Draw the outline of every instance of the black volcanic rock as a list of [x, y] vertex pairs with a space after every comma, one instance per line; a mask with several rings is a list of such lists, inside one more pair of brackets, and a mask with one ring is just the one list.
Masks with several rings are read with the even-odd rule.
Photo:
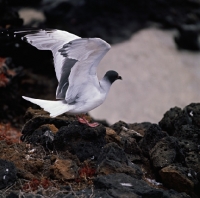
[[[200, 184], [200, 180], [198, 176], [200, 171], [200, 160], [199, 156], [200, 146], [199, 148], [200, 140], [200, 103], [192, 103], [188, 105], [182, 110], [179, 108], [173, 108], [166, 112], [163, 119], [159, 123], [162, 129], [166, 131], [174, 137], [169, 137], [172, 141], [175, 137], [175, 141], [163, 143], [167, 140], [165, 138], [161, 140], [157, 144], [152, 150], [151, 157], [152, 163], [157, 166], [159, 164], [166, 167], [160, 171], [160, 175], [165, 183], [169, 186], [176, 190], [180, 190], [181, 189], [188, 193], [193, 197], [197, 198], [200, 194], [199, 188]], [[176, 180], [176, 185], [172, 187], [171, 182], [172, 180]], [[195, 194], [192, 193], [195, 192]]]
[[[44, 129], [42, 133], [41, 131], [37, 131], [36, 130], [42, 126], [43, 125], [53, 125], [59, 129], [60, 127], [69, 125], [72, 122], [73, 118], [64, 117], [60, 117], [54, 118], [49, 117], [48, 113], [42, 110], [34, 110], [30, 108], [27, 112], [26, 115], [29, 119], [28, 120], [25, 124], [22, 129], [22, 133], [21, 140], [24, 141], [35, 143], [38, 143], [39, 139], [37, 137], [36, 138], [30, 136], [34, 136], [34, 133], [36, 131], [36, 132], [36, 136], [38, 135], [38, 133], [41, 135], [46, 132], [45, 131]], [[32, 140], [35, 139], [35, 142]]]
[[[198, 103], [192, 103], [184, 108], [183, 110], [180, 108], [176, 107], [172, 108], [164, 114], [164, 116], [159, 123], [159, 126], [170, 135], [174, 135], [175, 132], [176, 134], [177, 137], [177, 133], [183, 129], [187, 130], [187, 127], [189, 131], [190, 130], [198, 130], [197, 127], [199, 127], [200, 119], [200, 104]], [[188, 128], [189, 126], [191, 129]]]
[[55, 137], [54, 133], [51, 130], [48, 126], [42, 126], [40, 127], [34, 131], [31, 135], [26, 137], [26, 142], [31, 143], [37, 145], [41, 145], [45, 148], [49, 149], [53, 149], [53, 141]]
[[139, 143], [139, 145], [142, 151], [145, 156], [149, 156], [149, 152], [155, 145], [158, 141], [164, 137], [168, 136], [168, 134], [166, 132], [162, 131], [162, 129], [156, 124], [152, 124], [146, 131], [144, 136]]
[[0, 160], [0, 189], [3, 189], [10, 186], [14, 184], [17, 179], [17, 175], [16, 177], [17, 172], [16, 168], [14, 164], [12, 162], [1, 159]]
[[72, 154], [76, 154], [80, 161], [83, 161], [89, 158], [91, 158], [96, 159], [99, 155], [102, 148], [106, 143], [105, 139], [106, 131], [105, 127], [101, 125], [97, 127], [93, 128], [89, 127], [86, 125], [81, 124], [78, 122], [74, 122], [66, 126], [64, 126], [60, 128], [55, 137], [54, 144], [55, 148], [59, 150], [65, 150], [65, 149], [69, 150]]
[[127, 155], [130, 160], [130, 161], [135, 162], [141, 161], [143, 158], [143, 156], [142, 151], [138, 145], [138, 144], [134, 138], [128, 138], [127, 140], [126, 138], [123, 146], [124, 147], [124, 151]]
[[100, 174], [122, 173], [125, 173], [139, 179], [141, 179], [143, 173], [142, 172], [139, 166], [130, 162], [127, 157], [123, 150], [115, 143], [109, 143], [103, 148], [97, 160], [97, 172]]
[[121, 132], [122, 128], [122, 127], [126, 127], [128, 130], [129, 126], [129, 125], [123, 121], [121, 121], [121, 120], [117, 122], [110, 126], [110, 128], [111, 128], [118, 134]]
[[192, 124], [185, 124], [187, 125], [183, 125], [179, 127], [180, 128], [176, 130], [174, 134], [174, 136], [179, 138], [180, 139], [191, 140], [195, 143], [199, 144], [200, 142], [200, 128]]
[[154, 168], [156, 169], [160, 169], [174, 163], [178, 163], [183, 164], [185, 163], [183, 153], [179, 144], [177, 138], [173, 137], [166, 137], [157, 142], [157, 143], [150, 151], [150, 158]]
[[200, 173], [200, 157], [199, 152], [191, 151], [189, 153], [188, 151], [185, 157], [185, 160], [186, 166], [192, 170], [192, 171], [197, 172], [194, 174]]
[[[140, 197], [184, 198], [188, 197], [197, 198], [200, 194], [200, 186], [199, 127], [199, 104], [192, 104], [187, 106], [182, 110], [177, 108], [172, 109], [166, 113], [163, 123], [167, 120], [167, 125], [160, 125], [148, 123], [141, 123], [127, 124], [123, 122], [119, 122], [113, 127], [117, 132], [110, 128], [102, 125], [92, 128], [82, 124], [75, 120], [75, 117], [64, 114], [55, 118], [50, 118], [48, 113], [40, 109], [34, 110], [30, 108], [25, 115], [27, 121], [22, 130], [24, 141], [30, 143], [29, 145], [22, 143], [17, 147], [13, 145], [8, 150], [1, 144], [3, 150], [2, 156], [9, 158], [10, 155], [6, 156], [3, 153], [8, 151], [12, 152], [18, 149], [16, 156], [16, 164], [27, 164], [18, 172], [18, 177], [32, 179], [35, 173], [39, 177], [43, 173], [52, 179], [65, 180], [73, 182], [88, 184], [92, 181], [95, 187], [93, 190], [88, 185], [81, 190], [75, 188], [76, 195], [81, 195], [99, 197]], [[55, 197], [65, 197], [60, 191]], [[67, 197], [74, 197], [75, 195], [69, 191]], [[40, 155], [43, 160], [37, 159]], [[183, 191], [186, 193], [180, 193], [176, 191]], [[171, 136], [166, 132], [170, 131]], [[168, 190], [171, 188], [175, 190]]]
[[157, 197], [162, 196], [162, 192], [160, 190], [154, 189], [145, 183], [144, 181], [136, 179], [130, 176], [123, 173], [118, 173], [116, 174], [112, 174], [104, 176], [97, 176], [99, 177], [95, 178], [94, 183], [95, 188], [100, 189], [118, 189], [140, 195], [140, 196], [144, 197], [148, 195], [150, 197]]
[[159, 189], [153, 188], [146, 184], [144, 181], [136, 179], [125, 174], [121, 173], [116, 173], [118, 174], [112, 174], [104, 176], [98, 176], [94, 181], [95, 190], [98, 189], [106, 189], [108, 194], [111, 195], [118, 195], [115, 197], [126, 197], [141, 198], [139, 197], [148, 198], [162, 198], [160, 197], [167, 198], [187, 198], [191, 197], [184, 193], [176, 193], [178, 192], [172, 190], [166, 191]]
[[188, 105], [185, 107], [185, 110], [192, 120], [192, 124], [196, 126], [200, 127], [200, 103], [192, 103]]
[[177, 107], [173, 107], [175, 108], [169, 108], [171, 109], [167, 111], [164, 115], [164, 116], [159, 123], [159, 125], [162, 129], [162, 130], [166, 131], [169, 135], [172, 135], [174, 133], [175, 129], [175, 120], [180, 114], [181, 116], [182, 112], [181, 108]]

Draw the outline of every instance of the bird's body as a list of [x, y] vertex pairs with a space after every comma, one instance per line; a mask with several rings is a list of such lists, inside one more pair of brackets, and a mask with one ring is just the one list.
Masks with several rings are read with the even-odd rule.
[[[39, 30], [31, 31], [28, 30], [24, 31], [15, 31], [16, 34], [24, 33], [23, 39], [40, 50], [51, 50], [53, 54], [55, 70], [58, 81], [58, 86], [56, 92], [56, 97], [57, 101], [52, 101], [36, 99], [23, 96], [23, 98], [42, 107], [45, 110], [49, 112], [51, 117], [55, 117], [66, 112], [70, 114], [84, 114], [101, 105], [105, 100], [111, 86], [114, 81], [121, 78], [116, 71], [108, 71], [103, 78], [99, 81], [96, 74], [96, 69], [100, 61], [110, 48], [110, 45], [100, 38], [82, 38], [64, 31], [58, 30]], [[81, 118], [80, 121], [85, 122]]]

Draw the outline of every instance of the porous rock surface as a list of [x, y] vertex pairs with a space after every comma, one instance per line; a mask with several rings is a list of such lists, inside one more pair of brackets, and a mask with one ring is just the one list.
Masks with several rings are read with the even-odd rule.
[[[200, 105], [192, 103], [183, 109], [175, 107], [166, 112], [164, 116], [158, 124], [144, 123], [134, 123], [130, 124], [120, 121], [109, 127], [106, 127], [102, 124], [95, 128], [91, 128], [76, 121], [75, 117], [64, 114], [55, 118], [50, 118], [47, 112], [38, 109], [36, 110], [29, 108], [26, 114], [27, 121], [22, 130], [22, 143], [15, 145], [11, 144], [7, 149], [4, 143], [0, 144], [2, 152], [0, 156], [5, 162], [12, 161], [16, 171], [13, 181], [29, 181], [29, 189], [26, 182], [23, 183], [24, 196], [27, 197], [31, 195], [30, 189], [39, 195], [46, 196], [52, 193], [52, 187], [57, 189], [54, 197], [74, 197], [79, 196], [92, 197], [151, 197], [176, 198], [180, 197], [184, 198], [189, 197], [196, 198], [200, 196], [200, 188], [199, 129], [200, 124], [199, 115]], [[18, 196], [19, 192], [16, 188], [11, 192]], [[16, 155], [9, 155], [9, 152], [16, 152]], [[44, 188], [42, 192], [38, 186]], [[91, 120], [90, 116], [86, 117]], [[12, 184], [8, 182], [8, 186]]]

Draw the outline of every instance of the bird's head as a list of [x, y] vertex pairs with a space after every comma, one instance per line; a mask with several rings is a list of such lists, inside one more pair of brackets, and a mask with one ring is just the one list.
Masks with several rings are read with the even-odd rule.
[[110, 70], [111, 71], [107, 71], [104, 77], [105, 78], [112, 84], [113, 82], [119, 79], [122, 80], [122, 77], [120, 76], [119, 75], [116, 71]]

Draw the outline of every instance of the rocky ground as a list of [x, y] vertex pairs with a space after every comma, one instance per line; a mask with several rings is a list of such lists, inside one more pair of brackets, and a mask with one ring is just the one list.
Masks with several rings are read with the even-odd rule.
[[191, 197], [196, 198], [200, 196], [199, 186], [200, 174], [200, 159], [199, 155], [200, 149], [200, 104], [196, 104], [192, 103], [183, 109], [176, 107], [167, 111], [161, 120], [158, 125], [147, 122], [143, 123], [134, 123], [130, 124], [120, 121], [109, 127], [103, 123], [99, 126], [95, 128], [91, 128], [76, 121], [76, 117], [65, 115], [59, 116], [55, 118], [50, 118], [48, 113], [41, 110], [29, 108], [25, 116], [26, 122], [21, 131], [22, 135], [19, 142], [20, 132], [15, 132], [9, 125], [4, 125], [5, 129], [1, 129], [0, 154], [0, 191], [2, 197], [121, 197], [142, 197], [169, 198], [173, 197], [182, 198]]
[[[90, 128], [77, 122], [75, 117], [64, 114], [55, 118], [50, 118], [48, 113], [35, 106], [26, 110], [31, 105], [20, 97], [25, 94], [36, 98], [53, 99], [57, 84], [52, 63], [52, 58], [49, 52], [39, 51], [17, 38], [13, 38], [9, 31], [13, 28], [23, 28], [23, 21], [19, 16], [17, 10], [27, 6], [27, 2], [22, 0], [1, 0], [0, 5], [0, 30], [5, 32], [0, 34], [0, 147], [0, 196], [9, 198], [18, 197], [127, 197], [183, 198], [188, 197], [196, 198], [200, 196], [200, 138], [200, 103], [193, 103], [182, 109], [177, 107], [172, 108], [166, 112], [158, 124], [153, 124], [149, 122], [135, 123], [126, 123], [126, 121], [120, 121], [110, 126], [106, 121], [98, 121], [102, 124], [95, 128]], [[51, 3], [47, 0], [29, 1], [28, 6], [38, 9], [44, 14], [45, 20], [31, 20], [28, 25], [42, 28], [47, 27], [65, 29], [84, 37], [100, 37], [111, 43], [117, 43], [128, 38], [135, 32], [148, 25], [150, 20], [156, 22], [166, 28], [177, 28], [180, 34], [174, 39], [178, 47], [193, 50], [199, 50], [199, 1], [171, 1], [135, 1], [133, 5], [132, 1], [99, 1], [95, 3], [91, 1], [58, 1]], [[8, 29], [9, 35], [5, 34]], [[88, 114], [88, 119], [92, 119]]]

